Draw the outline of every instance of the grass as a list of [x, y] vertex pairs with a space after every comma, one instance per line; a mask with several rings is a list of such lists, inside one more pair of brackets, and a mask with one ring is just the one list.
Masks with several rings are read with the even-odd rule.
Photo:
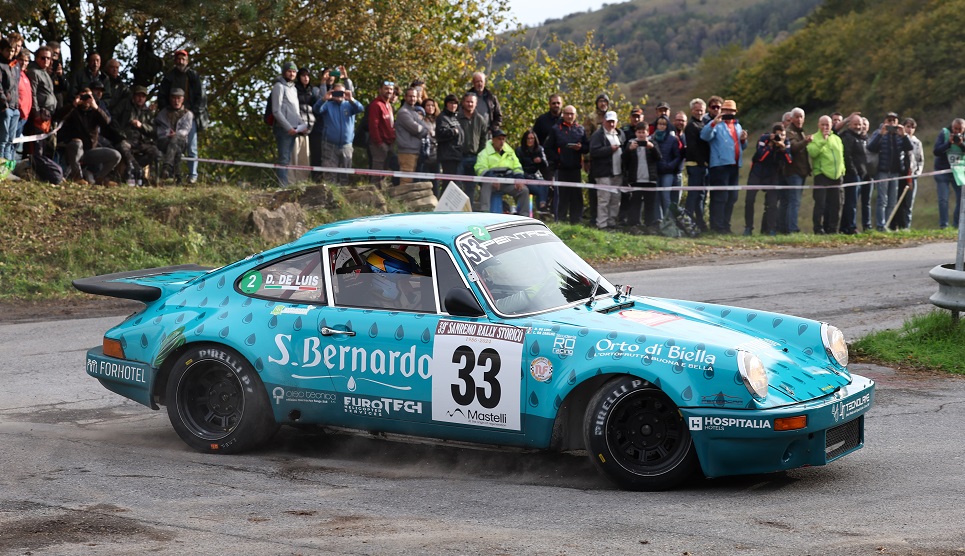
[[879, 363], [900, 368], [925, 369], [943, 371], [956, 374], [965, 374], [965, 324], [953, 322], [950, 311], [934, 310], [929, 313], [911, 318], [899, 330], [885, 330], [870, 334], [854, 342], [851, 347], [851, 355], [857, 360]]

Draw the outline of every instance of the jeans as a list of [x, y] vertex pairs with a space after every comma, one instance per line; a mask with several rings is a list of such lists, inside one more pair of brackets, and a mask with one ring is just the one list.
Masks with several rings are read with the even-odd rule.
[[[464, 155], [460, 164], [458, 173], [462, 175], [471, 176], [475, 176], [475, 171], [474, 167], [477, 160], [477, 155]], [[472, 181], [463, 181], [458, 185], [469, 198], [474, 210], [480, 210], [478, 202], [475, 200], [477, 188], [477, 184]], [[482, 210], [486, 210], [484, 206]]]
[[[86, 151], [81, 141], [76, 139], [66, 143], [65, 154], [69, 171], [68, 175], [76, 179], [84, 178], [90, 181], [101, 183], [121, 160], [121, 154], [116, 149], [95, 147]], [[99, 168], [96, 176], [90, 176], [90, 168]], [[88, 167], [88, 172], [84, 172], [81, 167], [82, 163]]]
[[[352, 143], [341, 146], [322, 140], [320, 143], [320, 165], [329, 168], [351, 168], [354, 150]], [[324, 179], [330, 184], [344, 185], [349, 178], [346, 174], [325, 172]]]
[[[186, 156], [190, 158], [198, 158], [197, 123], [197, 116], [196, 114], [187, 138], [187, 145]], [[188, 174], [189, 180], [196, 180], [198, 176], [198, 161], [188, 161]]]
[[[785, 211], [784, 224], [786, 229], [782, 230], [787, 233], [796, 233], [800, 231], [798, 224], [798, 218], [803, 189], [786, 189], [782, 197], [784, 201]], [[788, 175], [786, 178], [787, 185], [798, 186], [803, 186], [805, 181], [805, 176], [795, 175]]]
[[959, 224], [959, 217], [961, 205], [961, 186], [957, 185], [951, 173], [935, 174], [938, 197], [939, 223], [940, 228], [946, 228], [949, 223], [948, 217], [949, 199], [950, 194], [953, 194], [955, 198], [955, 207], [953, 215], [953, 222], [956, 229]]
[[883, 231], [894, 208], [897, 199], [898, 187], [897, 173], [885, 172], [879, 172], [877, 179], [882, 180], [875, 184], [877, 193], [876, 202], [876, 219], [875, 223], [876, 227], [879, 231]]
[[[275, 125], [273, 129], [277, 143], [278, 153], [277, 164], [282, 165], [286, 165], [290, 164], [291, 156], [295, 143], [296, 136], [290, 134], [283, 127]], [[276, 168], [276, 174], [279, 182], [282, 187], [286, 187], [289, 185], [288, 176], [288, 170], [283, 168]]]
[[731, 216], [738, 197], [738, 190], [715, 190], [714, 186], [738, 186], [739, 172], [738, 164], [711, 167], [708, 173], [708, 179], [711, 185], [710, 190], [710, 227], [712, 231], [723, 233], [731, 233]]
[[0, 157], [10, 160], [15, 160], [15, 147], [12, 142], [16, 137], [19, 124], [19, 110], [9, 108], [2, 111], [0, 115]]
[[674, 182], [676, 178], [676, 174], [659, 174], [657, 182], [658, 185], [656, 209], [658, 211], [656, 215], [656, 220], [662, 220], [669, 212], [670, 205], [672, 201], [671, 191], [666, 190], [674, 186]]
[[702, 232], [707, 229], [704, 217], [706, 190], [702, 189], [705, 185], [707, 173], [707, 168], [703, 166], [686, 166], [688, 178], [688, 188], [685, 209]]
[[857, 230], [857, 210], [859, 186], [847, 184], [859, 182], [857, 175], [850, 173], [846, 173], [844, 177], [843, 204], [841, 215], [839, 231], [846, 234], [854, 234]]

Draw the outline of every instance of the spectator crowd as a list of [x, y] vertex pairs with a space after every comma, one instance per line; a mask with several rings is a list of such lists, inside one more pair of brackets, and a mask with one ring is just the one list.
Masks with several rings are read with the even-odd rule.
[[[805, 110], [794, 107], [752, 143], [739, 121], [737, 102], [716, 96], [692, 99], [687, 110], [674, 113], [666, 102], [658, 103], [652, 121], [645, 121], [643, 108], [633, 107], [624, 124], [605, 94], [598, 95], [593, 112], [583, 116], [559, 94], [550, 95], [547, 108], [515, 142], [502, 128], [503, 111], [483, 72], [475, 72], [467, 91], [447, 94], [440, 103], [429, 95], [425, 81], [415, 80], [405, 86], [389, 80], [379, 83], [377, 96], [365, 105], [355, 97], [355, 87], [344, 66], [325, 68], [316, 82], [310, 70], [285, 61], [266, 98], [264, 120], [271, 128], [277, 145], [277, 180], [281, 186], [307, 180], [346, 183], [346, 173], [307, 171], [307, 167], [352, 169], [356, 148], [366, 150], [369, 169], [467, 176], [457, 183], [477, 211], [514, 210], [576, 224], [584, 222], [601, 229], [623, 229], [636, 233], [659, 233], [663, 225], [685, 214], [698, 230], [727, 234], [736, 232], [731, 223], [746, 149], [751, 160], [745, 197], [743, 233], [797, 233], [803, 189], [813, 194], [812, 232], [822, 234], [909, 229], [924, 158], [915, 120], [890, 112], [875, 128], [861, 113], [820, 115], [816, 129], [805, 130]], [[31, 60], [19, 34], [0, 37], [0, 108], [0, 156], [8, 170], [27, 157], [40, 178], [112, 185], [115, 178], [134, 186], [145, 181], [154, 167], [162, 180], [193, 183], [198, 177], [198, 161], [189, 161], [184, 175], [180, 157], [197, 158], [197, 134], [209, 124], [203, 79], [191, 68], [188, 51], [178, 50], [157, 88], [157, 102], [148, 105], [148, 88], [125, 84], [117, 59], [108, 60], [103, 70], [99, 54], [90, 54], [82, 71], [65, 75], [58, 42], [39, 47]], [[940, 131], [934, 145], [935, 171], [946, 171], [965, 154], [965, 119], [956, 119]], [[949, 171], [936, 174], [940, 228], [948, 227], [949, 198], [960, 200], [960, 186]], [[52, 133], [48, 139], [24, 141], [19, 158], [15, 138]], [[499, 183], [478, 183], [468, 175], [511, 178]], [[433, 192], [440, 197], [442, 183], [433, 182]], [[956, 205], [951, 222], [957, 227], [959, 209]], [[540, 180], [575, 186], [539, 185]]]

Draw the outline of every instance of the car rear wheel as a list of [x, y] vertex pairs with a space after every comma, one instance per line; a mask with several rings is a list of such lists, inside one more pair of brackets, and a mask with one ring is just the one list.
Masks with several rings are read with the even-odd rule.
[[166, 397], [168, 415], [173, 426], [183, 441], [196, 450], [209, 453], [236, 453], [255, 448], [267, 442], [278, 428], [272, 414], [268, 396], [260, 377], [250, 364], [234, 350], [216, 345], [201, 345], [187, 349], [175, 363], [167, 383]]
[[584, 439], [589, 456], [598, 469], [617, 485], [625, 489], [653, 491], [673, 488], [692, 475], [698, 466], [696, 452], [684, 419], [675, 404], [666, 394], [643, 379], [626, 376], [607, 382], [588, 403], [584, 421]]

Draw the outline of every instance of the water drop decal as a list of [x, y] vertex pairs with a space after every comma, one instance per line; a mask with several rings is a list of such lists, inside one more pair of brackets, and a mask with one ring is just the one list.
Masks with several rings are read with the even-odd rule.
[[263, 371], [264, 369], [264, 365], [263, 361], [261, 357], [260, 357], [255, 360], [254, 366], [259, 373]]
[[639, 344], [643, 344], [647, 342], [647, 338], [645, 335], [641, 335], [637, 337], [635, 341]]
[[736, 356], [736, 350], [731, 349], [727, 349], [726, 351], [725, 349], [725, 355], [728, 357], [732, 357]]
[[585, 357], [587, 360], [591, 360], [595, 358], [596, 354], [596, 351], [595, 346], [591, 346], [588, 350]]
[[222, 339], [226, 338], [229, 334], [229, 327], [227, 326], [221, 330], [219, 334], [219, 335]]
[[184, 320], [185, 314], [180, 312], [175, 320], [175, 322], [179, 324]]
[[692, 399], [693, 395], [692, 388], [688, 386], [681, 394], [682, 399], [686, 401], [690, 401]]
[[336, 309], [340, 312], [343, 312], [348, 310], [348, 308], [346, 307], [339, 307]]
[[584, 327], [585, 328], [581, 328], [578, 332], [579, 336], [584, 337], [589, 333], [589, 329]]
[[562, 398], [558, 395], [557, 395], [554, 400], [554, 410], [559, 410], [563, 402]]
[[743, 379], [740, 373], [736, 372], [734, 375], [733, 379], [735, 383], [735, 384], [742, 385], [744, 384]]
[[298, 316], [293, 324], [293, 328], [295, 331], [299, 331], [302, 329], [303, 325], [302, 319], [300, 315], [299, 318]]
[[223, 320], [227, 318], [228, 316], [228, 312], [226, 311], [218, 315], [218, 320]]
[[539, 344], [537, 340], [533, 340], [530, 347], [530, 355], [534, 356], [538, 356], [540, 352], [540, 349]]
[[641, 363], [645, 366], [649, 366], [652, 362], [652, 355], [648, 354], [645, 354], [641, 359]]
[[698, 311], [699, 311], [703, 312], [705, 309], [705, 307], [703, 306], [698, 306], [694, 308]]
[[140, 325], [142, 321], [143, 317], [138, 317], [134, 322], [135, 325]]
[[666, 339], [665, 345], [669, 347], [675, 346], [675, 340], [673, 339], [668, 339], [667, 341]]
[[410, 233], [413, 235], [421, 235], [424, 233], [423, 230], [417, 228], [417, 229], [410, 230]]
[[703, 375], [706, 380], [711, 380], [714, 378], [715, 372], [713, 365], [708, 365], [704, 370]]
[[225, 276], [223, 275], [222, 275], [218, 282], [217, 286], [219, 290], [220, 289], [223, 288], [226, 282]]
[[750, 313], [746, 315], [746, 321], [749, 322], [753, 321], [757, 316], [757, 314], [755, 313]]
[[571, 370], [569, 374], [567, 379], [567, 383], [570, 385], [574, 385], [576, 382], [577, 377], [575, 372], [575, 368], [574, 370]]
[[404, 339], [404, 331], [402, 325], [400, 325], [395, 332], [394, 336], [397, 341], [400, 341]]
[[278, 317], [273, 315], [269, 321], [268, 326], [269, 328], [273, 329], [277, 326], [278, 322]]
[[244, 302], [243, 301], [242, 307], [246, 307], [250, 306], [253, 300], [253, 298], [247, 297]]
[[774, 318], [772, 322], [772, 327], [776, 328], [777, 327], [783, 322], [783, 318], [777, 317], [779, 318]]
[[222, 307], [223, 307], [227, 306], [230, 301], [229, 297], [226, 296], [219, 306]]
[[623, 351], [617, 350], [619, 351], [614, 352], [613, 357], [614, 360], [621, 360], [624, 355]]
[[428, 327], [423, 332], [420, 338], [422, 342], [422, 343], [427, 344], [431, 341], [432, 337], [432, 334]]
[[378, 327], [377, 323], [373, 322], [368, 331], [368, 334], [370, 338], [376, 338], [378, 335]]
[[611, 331], [607, 336], [608, 339], [612, 340], [616, 338], [618, 334], [614, 331]]
[[722, 318], [726, 318], [731, 312], [731, 310], [730, 309], [726, 309], [721, 312], [721, 316]]
[[551, 327], [551, 331], [555, 333], [558, 333], [560, 329], [560, 327], [559, 325], [555, 325]]
[[697, 351], [704, 351], [707, 349], [706, 348], [705, 344], [701, 343], [697, 343], [699, 344], [696, 344], [694, 349]]
[[805, 381], [800, 378], [796, 376], [793, 376], [792, 378], [802, 384], [806, 384]]
[[198, 285], [197, 289], [199, 290], [197, 291], [202, 291], [205, 287], [205, 281], [201, 281]]
[[373, 227], [375, 228], [372, 228], [368, 229], [366, 233], [373, 234], [379, 233], [382, 230], [379, 228]]
[[206, 312], [202, 312], [194, 319], [199, 321], [206, 317]]
[[142, 334], [140, 338], [140, 346], [143, 348], [147, 348], [149, 344], [148, 340], [145, 334], [142, 333]]
[[243, 319], [243, 323], [248, 324], [252, 323], [253, 317], [253, 313], [249, 312]]
[[199, 303], [199, 307], [204, 307], [206, 306], [208, 302], [208, 298], [206, 297]]
[[348, 381], [347, 384], [347, 389], [352, 392], [354, 392], [355, 391], [357, 386], [354, 377], [350, 376]]
[[684, 365], [682, 360], [678, 360], [674, 362], [673, 367], [672, 369], [675, 374], [679, 374], [683, 372], [684, 368]]
[[256, 336], [253, 332], [253, 334], [249, 335], [245, 340], [246, 345], [251, 346], [255, 344], [256, 340]]
[[126, 350], [128, 344], [125, 336], [122, 336], [120, 339], [121, 348]]
[[813, 352], [812, 348], [805, 348], [803, 351], [806, 355], [810, 355], [809, 356], [813, 354]]
[[194, 332], [196, 336], [197, 335], [201, 335], [204, 329], [204, 325], [202, 324], [197, 327]]
[[163, 315], [160, 315], [153, 319], [153, 323], [156, 324], [160, 324], [161, 320], [162, 322]]
[[798, 326], [798, 334], [801, 335], [808, 329], [808, 324], [804, 323], [803, 323]]
[[755, 409], [756, 407], [756, 405], [753, 400], [751, 400], [746, 404], [745, 408], [748, 409]]
[[332, 230], [326, 233], [327, 238], [328, 237], [332, 237], [338, 234], [340, 232], [336, 230]]
[[532, 392], [530, 396], [529, 397], [529, 405], [532, 407], [538, 407], [539, 403], [539, 400], [535, 392]]
[[417, 319], [421, 319], [425, 317], [426, 315], [427, 314], [418, 313], [420, 314], [416, 314], [415, 317]]
[[184, 300], [182, 300], [182, 301], [178, 306], [179, 309], [183, 309], [186, 305], [187, 301], [186, 299]]

